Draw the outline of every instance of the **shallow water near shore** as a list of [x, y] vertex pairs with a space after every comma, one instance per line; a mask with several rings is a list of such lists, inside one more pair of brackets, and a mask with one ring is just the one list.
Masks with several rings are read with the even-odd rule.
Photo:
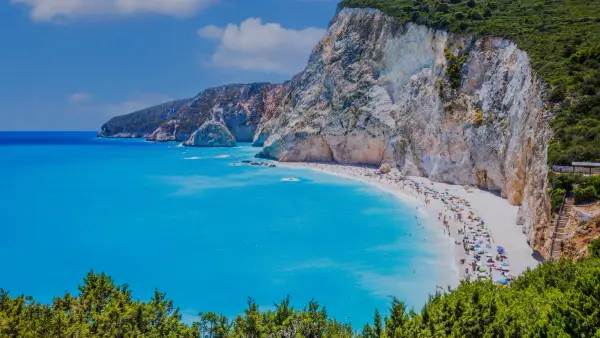
[[129, 283], [135, 298], [148, 300], [155, 287], [165, 292], [180, 308], [187, 322], [191, 322], [198, 311], [212, 311], [232, 317], [243, 310], [249, 295], [263, 308], [270, 308], [289, 294], [294, 305], [303, 307], [312, 297], [327, 306], [328, 313], [342, 322], [351, 321], [356, 328], [371, 319], [375, 307], [386, 313], [393, 295], [419, 310], [437, 285], [445, 283], [441, 267], [448, 264], [447, 240], [435, 230], [417, 225], [414, 208], [369, 185], [308, 170], [260, 167], [240, 163], [259, 151], [247, 145], [235, 148], [183, 148], [174, 143], [151, 143], [140, 140], [95, 139], [95, 134], [87, 132], [53, 133], [0, 133], [0, 192], [0, 254], [3, 258], [0, 274], [0, 286], [14, 295], [25, 293], [44, 303], [67, 291], [73, 292], [89, 270], [106, 272], [119, 283]]

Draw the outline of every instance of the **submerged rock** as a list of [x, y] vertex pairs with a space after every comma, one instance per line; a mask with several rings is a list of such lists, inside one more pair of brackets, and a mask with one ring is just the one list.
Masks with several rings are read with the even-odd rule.
[[213, 121], [207, 121], [196, 131], [191, 136], [188, 140], [184, 142], [184, 146], [207, 147], [232, 147], [236, 146], [235, 138], [223, 124]]

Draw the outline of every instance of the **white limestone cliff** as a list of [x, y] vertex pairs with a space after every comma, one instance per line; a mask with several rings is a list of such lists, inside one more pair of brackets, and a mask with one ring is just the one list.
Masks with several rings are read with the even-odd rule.
[[191, 135], [189, 139], [184, 142], [182, 145], [196, 147], [236, 147], [236, 141], [234, 137], [225, 125], [215, 121], [207, 121], [197, 130]]
[[[544, 85], [535, 78], [528, 55], [510, 41], [499, 38], [476, 38], [439, 31], [416, 25], [400, 26], [393, 19], [377, 11], [343, 9], [332, 21], [326, 35], [315, 48], [304, 72], [292, 80], [288, 94], [273, 116], [261, 123], [256, 139], [264, 139], [264, 148], [259, 156], [285, 161], [328, 161], [379, 165], [385, 162], [394, 165], [406, 174], [424, 176], [436, 181], [474, 185], [498, 192], [512, 204], [521, 205], [520, 222], [533, 247], [546, 255], [550, 242], [550, 216], [547, 189], [547, 146], [551, 133], [549, 126], [550, 115], [542, 100]], [[453, 89], [447, 78], [445, 48], [460, 56], [467, 56], [459, 89]]]
[[[194, 142], [199, 134], [195, 132], [207, 121], [218, 121], [239, 142], [253, 141], [256, 146], [265, 146], [258, 156], [284, 161], [319, 161], [379, 165], [389, 163], [408, 175], [425, 176], [432, 180], [460, 184], [471, 184], [497, 192], [516, 205], [520, 205], [519, 221], [533, 248], [548, 256], [552, 232], [547, 181], [547, 146], [552, 133], [549, 126], [550, 114], [543, 101], [544, 85], [536, 78], [528, 56], [511, 41], [493, 37], [476, 38], [444, 32], [413, 24], [402, 25], [378, 11], [361, 9], [342, 9], [332, 21], [325, 36], [314, 49], [305, 70], [284, 84], [267, 84], [229, 85], [207, 89], [192, 99], [173, 102], [113, 119], [102, 127], [99, 137], [145, 137], [151, 140]], [[460, 85], [454, 89], [448, 77], [446, 49], [466, 60], [460, 71]], [[202, 137], [195, 145], [221, 144]], [[213, 134], [220, 137], [223, 130]]]

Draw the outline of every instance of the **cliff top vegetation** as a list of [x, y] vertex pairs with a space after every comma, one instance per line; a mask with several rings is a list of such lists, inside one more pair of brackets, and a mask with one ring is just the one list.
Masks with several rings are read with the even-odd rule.
[[554, 136], [549, 147], [548, 161], [552, 164], [569, 164], [573, 161], [600, 161], [600, 0], [342, 0], [338, 7], [365, 8], [378, 9], [395, 18], [402, 24], [411, 22], [457, 33], [465, 33], [480, 36], [495, 36], [504, 37], [517, 43], [519, 48], [527, 52], [538, 75], [548, 86], [547, 100], [555, 104], [553, 108], [555, 115], [552, 125]]

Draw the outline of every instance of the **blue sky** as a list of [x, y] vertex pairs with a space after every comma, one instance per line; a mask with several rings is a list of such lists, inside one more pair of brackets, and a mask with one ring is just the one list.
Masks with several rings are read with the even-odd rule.
[[278, 82], [286, 80], [302, 69], [313, 47], [323, 34], [335, 11], [337, 0], [0, 0], [0, 83], [0, 130], [94, 130], [111, 117], [173, 99], [191, 97], [205, 88], [228, 83], [261, 81]]

